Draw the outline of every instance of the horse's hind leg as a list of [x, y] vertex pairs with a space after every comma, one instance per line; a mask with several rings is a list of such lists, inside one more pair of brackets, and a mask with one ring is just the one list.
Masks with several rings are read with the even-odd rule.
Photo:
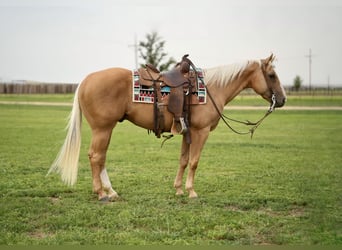
[[108, 176], [108, 174], [106, 168], [107, 167], [104, 167], [101, 172], [100, 176], [102, 184], [102, 188], [103, 187], [105, 192], [107, 192], [108, 198], [110, 201], [114, 201], [115, 199], [119, 198], [119, 196], [116, 191], [112, 188], [112, 185]]
[[116, 192], [112, 188], [107, 173], [105, 169], [105, 165], [106, 155], [111, 136], [112, 131], [112, 127], [105, 129], [92, 129], [92, 139], [90, 148], [88, 154], [91, 166], [92, 171], [93, 183], [93, 191], [98, 194], [98, 200], [106, 200], [109, 198], [106, 191], [108, 191], [111, 199], [112, 197], [117, 196]]

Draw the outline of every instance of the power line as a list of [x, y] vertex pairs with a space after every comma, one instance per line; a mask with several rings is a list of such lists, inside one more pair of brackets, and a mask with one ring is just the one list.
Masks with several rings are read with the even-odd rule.
[[310, 47], [309, 52], [309, 54], [304, 56], [309, 58], [309, 90], [311, 90], [311, 82], [312, 84], [311, 79], [312, 69], [311, 71], [312, 65], [312, 56], [313, 58], [312, 52]]
[[132, 47], [134, 48], [135, 62], [135, 68], [138, 69], [138, 50], [139, 46], [137, 42], [137, 35], [135, 34], [134, 40], [134, 44], [127, 45], [129, 46], [127, 47]]

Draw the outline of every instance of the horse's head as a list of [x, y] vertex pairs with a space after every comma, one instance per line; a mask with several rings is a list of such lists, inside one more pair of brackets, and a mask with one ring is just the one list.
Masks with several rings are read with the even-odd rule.
[[253, 89], [265, 99], [271, 103], [272, 103], [274, 98], [275, 103], [275, 107], [281, 107], [285, 104], [286, 100], [286, 94], [284, 89], [280, 82], [278, 77], [275, 71], [273, 64], [272, 64], [275, 58], [272, 53], [268, 58], [261, 60], [261, 65], [260, 70], [258, 70], [254, 79], [251, 83]]

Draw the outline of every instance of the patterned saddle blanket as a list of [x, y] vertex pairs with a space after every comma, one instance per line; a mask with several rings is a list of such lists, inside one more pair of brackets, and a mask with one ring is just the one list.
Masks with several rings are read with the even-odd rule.
[[[153, 86], [148, 86], [141, 84], [140, 80], [140, 76], [138, 70], [132, 70], [133, 78], [132, 76], [133, 82], [132, 81], [133, 96], [133, 102], [145, 103], [152, 104], [154, 103], [154, 90]], [[194, 90], [192, 93], [192, 98], [191, 105], [198, 104], [206, 104], [207, 98], [207, 92], [205, 86], [203, 71], [201, 68], [196, 68], [197, 76], [197, 86], [194, 86]], [[168, 86], [162, 86], [161, 89], [162, 102], [166, 105], [168, 104], [168, 98], [172, 89]], [[189, 75], [195, 77], [196, 74], [191, 70]]]

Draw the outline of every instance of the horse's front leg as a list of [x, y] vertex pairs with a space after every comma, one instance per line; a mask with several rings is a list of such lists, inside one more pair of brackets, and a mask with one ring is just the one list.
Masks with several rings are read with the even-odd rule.
[[184, 193], [182, 189], [182, 181], [184, 173], [189, 161], [189, 151], [190, 145], [186, 143], [186, 139], [184, 135], [183, 137], [181, 151], [180, 159], [180, 163], [178, 171], [174, 182], [174, 186], [176, 190], [176, 195], [183, 195]]
[[195, 174], [198, 164], [203, 147], [208, 137], [210, 130], [210, 128], [203, 128], [205, 129], [197, 130], [192, 130], [191, 133], [192, 139], [192, 143], [190, 146], [190, 162], [189, 169], [186, 182], [186, 190], [187, 190], [189, 194], [189, 198], [196, 198], [197, 194], [194, 190], [194, 182]]

